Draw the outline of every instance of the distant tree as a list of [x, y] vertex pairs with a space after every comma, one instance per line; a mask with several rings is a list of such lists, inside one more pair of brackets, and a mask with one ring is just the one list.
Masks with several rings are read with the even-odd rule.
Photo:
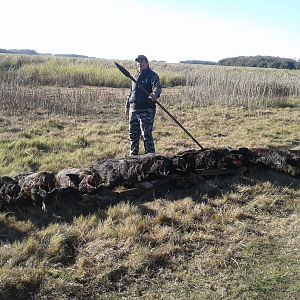
[[238, 57], [226, 58], [219, 61], [218, 63], [219, 65], [228, 66], [244, 66], [253, 67], [272, 68], [293, 69], [299, 68], [300, 63], [293, 59], [284, 58], [268, 56], [240, 56]]
[[284, 60], [282, 63], [282, 68], [285, 69], [296, 69], [297, 62], [294, 60]]
[[178, 63], [193, 64], [198, 64], [211, 65], [215, 65], [218, 63], [210, 61], [196, 60], [184, 60], [186, 61], [181, 61]]
[[16, 54], [34, 55], [39, 55], [39, 53], [34, 50], [28, 49], [9, 49], [9, 51], [8, 49], [9, 53]]
[[[39, 53], [34, 50], [28, 49], [0, 49], [0, 53], [14, 54], [27, 55], [41, 55], [52, 56], [52, 54], [50, 53]], [[62, 57], [81, 58], [97, 58], [95, 57], [91, 57], [83, 55], [73, 54], [54, 54], [54, 56]]]
[[71, 54], [54, 54], [54, 56], [59, 57], [64, 57], [79, 58], [91, 58], [93, 57], [84, 56], [86, 55]]

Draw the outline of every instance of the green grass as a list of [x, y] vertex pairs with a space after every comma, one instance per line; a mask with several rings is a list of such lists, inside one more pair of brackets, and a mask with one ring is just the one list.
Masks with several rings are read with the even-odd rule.
[[[0, 75], [6, 80], [17, 80], [19, 83], [27, 85], [48, 85], [74, 87], [87, 85], [90, 86], [121, 87], [130, 87], [130, 82], [115, 66], [112, 60], [96, 59], [81, 59], [61, 58], [41, 57], [35, 56], [31, 57], [12, 55], [0, 55]], [[163, 86], [171, 86], [184, 85], [186, 81], [185, 77], [181, 74], [177, 74], [171, 70], [166, 71], [162, 69], [160, 73]], [[136, 74], [135, 63], [124, 61], [125, 66], [132, 75]]]
[[[8, 123], [0, 132], [0, 175], [15, 175], [22, 172], [41, 170], [47, 170], [58, 171], [63, 168], [88, 166], [98, 159], [121, 157], [127, 156], [129, 147], [127, 122], [124, 116], [123, 108], [124, 102], [120, 99], [114, 103], [113, 108], [106, 108], [106, 102], [98, 102], [96, 112], [107, 110], [107, 113], [96, 114], [89, 117], [83, 116], [75, 117], [57, 117], [35, 119], [35, 115], [27, 117], [12, 117], [2, 116], [3, 123]], [[299, 146], [300, 137], [298, 121], [300, 117], [299, 106], [290, 107], [286, 109], [281, 109], [276, 107], [267, 109], [268, 114], [262, 114], [261, 110], [250, 112], [242, 109], [223, 106], [212, 106], [199, 109], [182, 107], [179, 105], [168, 108], [176, 117], [193, 135], [205, 147], [219, 147], [280, 148], [291, 149]], [[164, 154], [172, 154], [184, 149], [197, 148], [193, 141], [167, 116], [158, 107], [154, 130], [157, 152]], [[141, 142], [141, 153], [143, 153], [143, 146]], [[111, 119], [110, 111], [115, 116]]]

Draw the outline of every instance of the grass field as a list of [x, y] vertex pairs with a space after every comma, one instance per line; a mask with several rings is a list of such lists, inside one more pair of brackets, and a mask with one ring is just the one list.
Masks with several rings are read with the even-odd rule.
[[[171, 191], [163, 197], [144, 202], [138, 199], [131, 202], [125, 201], [103, 209], [94, 208], [88, 211], [64, 205], [57, 211], [42, 212], [36, 209], [0, 212], [0, 299], [300, 299], [300, 221], [300, 179], [268, 171], [260, 173], [254, 171], [242, 176], [201, 180], [187, 188]], [[73, 86], [29, 82], [17, 81], [14, 72], [26, 64], [19, 63], [18, 67], [3, 67], [0, 97], [0, 175], [12, 175], [40, 170], [58, 171], [66, 167], [86, 167], [98, 158], [127, 157], [129, 148], [127, 124], [124, 114], [124, 102], [129, 89], [125, 87], [97, 86]], [[299, 71], [272, 70], [171, 65], [155, 63], [157, 71], [164, 69], [166, 74], [179, 75], [187, 81], [182, 85], [165, 84], [161, 101], [198, 140], [204, 147], [232, 147], [300, 149], [300, 124]], [[154, 135], [158, 154], [172, 154], [184, 149], [196, 148], [195, 144], [158, 108], [155, 124]], [[128, 67], [132, 66], [129, 61], [124, 63]], [[100, 62], [93, 62], [100, 68]]]

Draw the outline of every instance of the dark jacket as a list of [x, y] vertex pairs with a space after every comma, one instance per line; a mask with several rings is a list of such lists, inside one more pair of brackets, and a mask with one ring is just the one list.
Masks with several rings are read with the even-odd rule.
[[[155, 109], [155, 103], [148, 99], [148, 95], [141, 89], [137, 85], [133, 80], [132, 82], [130, 94], [128, 98], [127, 106], [130, 106], [131, 109], [147, 109], [151, 108]], [[154, 93], [158, 99], [161, 93], [161, 86], [159, 76], [153, 71], [149, 67], [137, 75], [136, 79], [138, 83], [142, 85], [149, 93]]]

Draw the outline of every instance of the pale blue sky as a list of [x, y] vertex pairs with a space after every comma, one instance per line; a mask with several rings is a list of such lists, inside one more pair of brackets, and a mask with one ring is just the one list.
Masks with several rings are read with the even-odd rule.
[[140, 0], [40, 0], [0, 0], [1, 13], [0, 24], [0, 48], [9, 49], [32, 49], [43, 53], [48, 52], [53, 54], [62, 53], [72, 53], [111, 59], [133, 59], [138, 54], [146, 54], [150, 60], [164, 60], [168, 62], [178, 62], [182, 60], [193, 59], [217, 61], [223, 58], [236, 56], [267, 55], [300, 59], [300, 41], [299, 37], [300, 25], [300, 1], [292, 0], [281, 1], [277, 0], [187, 0], [183, 1], [159, 0], [146, 1]]

